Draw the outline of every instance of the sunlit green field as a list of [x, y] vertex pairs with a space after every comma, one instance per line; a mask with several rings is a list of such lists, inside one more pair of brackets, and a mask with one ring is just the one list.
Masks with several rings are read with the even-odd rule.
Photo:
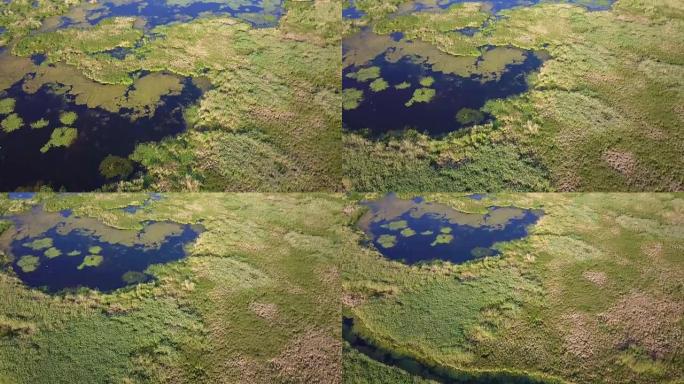
[[[540, 208], [545, 213], [526, 238], [497, 245], [502, 255], [460, 264], [434, 262], [409, 266], [398, 261], [390, 261], [365, 242], [365, 234], [356, 227], [356, 220], [366, 208], [349, 206], [349, 222], [345, 236], [346, 250], [342, 267], [343, 315], [354, 320], [353, 332], [395, 358], [413, 359], [413, 366], [427, 367], [432, 372], [446, 372], [452, 382], [485, 383], [673, 383], [682, 382], [684, 302], [683, 286], [684, 200], [682, 194], [501, 194], [489, 196], [479, 201], [458, 194], [426, 194], [426, 200], [440, 202], [465, 212], [485, 212], [490, 205]], [[344, 382], [349, 383], [408, 383], [429, 382], [424, 377], [368, 357], [346, 342], [344, 352]]]

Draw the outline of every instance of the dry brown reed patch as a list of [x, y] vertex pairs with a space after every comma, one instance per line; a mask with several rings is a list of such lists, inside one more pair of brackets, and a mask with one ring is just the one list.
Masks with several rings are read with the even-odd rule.
[[633, 292], [624, 296], [611, 308], [599, 317], [610, 326], [614, 327], [620, 335], [616, 347], [622, 347], [634, 344], [641, 346], [655, 358], [661, 358], [668, 354], [682, 349], [684, 342], [683, 334], [680, 323], [684, 314], [684, 304], [642, 292]]
[[588, 315], [581, 313], [575, 312], [566, 315], [562, 318], [566, 331], [563, 337], [565, 346], [567, 352], [577, 357], [584, 359], [592, 358], [596, 351], [596, 343], [594, 337], [595, 322]]
[[253, 312], [258, 316], [265, 319], [269, 320], [273, 320], [277, 317], [278, 313], [278, 305], [271, 303], [263, 303], [253, 302], [249, 304], [249, 309]]
[[629, 152], [610, 150], [608, 150], [602, 153], [602, 159], [612, 168], [624, 175], [628, 176], [633, 174], [636, 168], [637, 162], [633, 154]]
[[583, 272], [582, 276], [589, 281], [599, 286], [603, 286], [607, 283], [608, 279], [606, 274], [604, 272], [596, 271], [586, 271], [584, 272]]
[[283, 350], [279, 356], [270, 361], [280, 374], [294, 383], [314, 383], [337, 384], [342, 382], [341, 373], [341, 341], [320, 330], [311, 330], [293, 341]]

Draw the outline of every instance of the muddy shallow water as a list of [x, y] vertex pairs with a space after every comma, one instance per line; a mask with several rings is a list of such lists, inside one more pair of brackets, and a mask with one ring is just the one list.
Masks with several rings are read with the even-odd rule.
[[3, 218], [15, 224], [0, 237], [0, 244], [12, 256], [11, 269], [25, 284], [51, 292], [86, 287], [103, 291], [110, 291], [130, 285], [152, 280], [153, 276], [145, 271], [152, 264], [166, 263], [186, 257], [186, 246], [196, 240], [201, 230], [199, 226], [166, 222], [145, 221], [141, 230], [125, 230], [108, 226], [95, 219], [75, 216], [69, 209], [59, 212], [46, 212], [39, 205], [28, 212]]
[[419, 198], [411, 200], [402, 200], [391, 194], [380, 200], [365, 202], [370, 209], [359, 221], [358, 225], [366, 232], [376, 249], [385, 257], [408, 264], [413, 264], [438, 260], [459, 263], [500, 254], [495, 247], [496, 243], [510, 241], [526, 237], [530, 226], [536, 223], [543, 211], [513, 207], [487, 207], [488, 212], [483, 214], [477, 213], [461, 212], [443, 204], [427, 202]]

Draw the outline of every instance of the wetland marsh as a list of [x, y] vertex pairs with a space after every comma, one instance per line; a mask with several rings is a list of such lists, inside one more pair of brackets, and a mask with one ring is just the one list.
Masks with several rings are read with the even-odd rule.
[[345, 188], [358, 192], [383, 191], [676, 191], [682, 189], [682, 105], [682, 40], [668, 37], [683, 35], [682, 6], [668, 0], [659, 0], [648, 5], [640, 0], [556, 2], [518, 1], [366, 1], [349, 2], [343, 24], [343, 139], [346, 156], [343, 168]]
[[[301, 194], [199, 194], [187, 193], [155, 195], [145, 193], [105, 194], [38, 193], [0, 196], [0, 379], [14, 383], [169, 383], [263, 382], [274, 383], [341, 383], [338, 255], [341, 251], [338, 231], [344, 220], [340, 213], [344, 204], [340, 196]], [[140, 207], [133, 212], [126, 207]]]
[[[680, 327], [684, 317], [684, 304], [679, 283], [683, 276], [681, 248], [684, 235], [682, 230], [683, 194], [672, 194], [531, 194], [509, 193], [491, 194], [476, 200], [467, 195], [446, 193], [414, 195], [404, 193], [379, 199], [377, 194], [355, 196], [356, 206], [348, 208], [350, 220], [344, 236], [347, 250], [342, 261], [344, 362], [344, 383], [577, 383], [582, 382], [623, 383], [628, 382], [651, 383], [682, 381], [681, 363], [684, 358]], [[421, 213], [439, 212], [443, 220], [484, 222], [494, 205], [544, 213], [522, 236], [497, 243], [497, 256], [415, 263], [389, 256], [381, 243], [368, 244], [368, 228], [395, 232], [409, 228], [410, 219], [425, 216]], [[414, 249], [411, 254], [419, 258], [432, 247], [424, 243], [422, 249]], [[389, 249], [400, 248], [403, 240], [399, 239]]]
[[90, 2], [44, 0], [32, 6], [26, 0], [0, 3], [2, 31], [0, 61], [0, 178], [3, 190], [133, 190], [177, 191], [182, 190], [256, 190], [283, 191], [334, 190], [339, 186], [339, 112], [332, 107], [339, 98], [335, 48], [339, 40], [341, 4], [334, 2], [285, 3], [278, 1], [228, 1], [122, 0]]

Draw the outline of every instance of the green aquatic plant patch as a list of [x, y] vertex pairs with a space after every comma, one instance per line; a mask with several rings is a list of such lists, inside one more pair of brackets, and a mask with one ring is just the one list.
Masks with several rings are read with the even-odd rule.
[[381, 78], [378, 78], [376, 79], [370, 83], [369, 87], [370, 87], [371, 91], [375, 92], [379, 92], [384, 90], [388, 88], [388, 82]]
[[13, 98], [2, 98], [4, 99], [0, 99], [0, 114], [4, 115], [8, 115], [12, 113], [14, 110], [16, 102]]
[[103, 262], [104, 258], [103, 256], [99, 255], [86, 255], [83, 260], [83, 262], [76, 268], [80, 270], [88, 267], [97, 267]]
[[12, 113], [4, 118], [0, 124], [4, 132], [9, 133], [13, 132], [23, 127], [24, 123], [23, 119], [16, 113]]
[[347, 88], [343, 90], [342, 98], [342, 106], [343, 110], [349, 110], [357, 108], [363, 99], [363, 91], [358, 89], [352, 88]]
[[426, 103], [430, 101], [435, 96], [436, 92], [433, 88], [417, 88], [414, 92], [410, 100], [405, 103], [405, 106], [409, 107], [416, 103]]
[[76, 139], [78, 135], [78, 132], [76, 128], [66, 127], [60, 127], [54, 129], [48, 142], [42, 147], [41, 146], [40, 152], [44, 153], [48, 151], [53, 148], [64, 147], [69, 147]]
[[17, 263], [23, 272], [27, 273], [32, 272], [36, 270], [40, 264], [38, 256], [34, 256], [26, 255], [27, 256], [22, 256], [22, 258]]

